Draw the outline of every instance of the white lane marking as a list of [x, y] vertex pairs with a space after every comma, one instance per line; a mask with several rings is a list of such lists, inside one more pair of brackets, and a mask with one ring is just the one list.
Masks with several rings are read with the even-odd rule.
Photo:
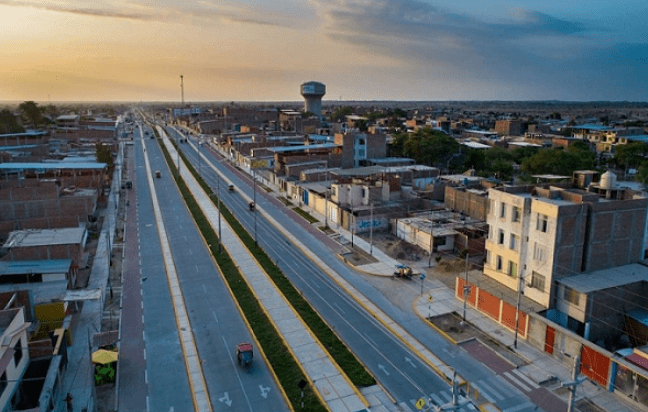
[[202, 286], [204, 290], [205, 293], [207, 293], [207, 290], [205, 284], [202, 284]]
[[440, 406], [444, 404], [444, 401], [435, 394], [431, 394], [430, 397], [433, 399], [437, 406]]
[[261, 395], [264, 399], [268, 397], [267, 396], [271, 388], [269, 387], [264, 387], [263, 385], [259, 385], [259, 387], [261, 391]]
[[148, 384], [148, 374], [146, 368], [145, 371], [145, 383]]
[[504, 410], [503, 412], [516, 412], [523, 409], [532, 407], [535, 405], [534, 404], [530, 402], [526, 402], [521, 404]]
[[510, 381], [514, 383], [525, 391], [528, 392], [530, 391], [530, 388], [528, 387], [518, 380], [518, 379], [508, 372], [504, 372], [503, 375], [507, 377]]
[[484, 390], [476, 383], [475, 384], [474, 382], [470, 385], [475, 388], [479, 391], [479, 395], [485, 397], [489, 402], [494, 403], [496, 402], [494, 398], [493, 398]]
[[341, 313], [345, 313], [345, 311], [336, 303], [334, 303], [334, 304], [338, 309]]
[[488, 384], [482, 380], [481, 382], [480, 380], [480, 385], [484, 388], [490, 393], [494, 396], [498, 398], [499, 400], [503, 400], [505, 398], [500, 394]]
[[143, 339], [144, 342], [145, 340], [145, 333], [146, 332], [142, 331]]
[[523, 373], [517, 369], [514, 369], [512, 372], [518, 376], [526, 382], [527, 384], [535, 389], [537, 389], [541, 386], [538, 385], [532, 380]]

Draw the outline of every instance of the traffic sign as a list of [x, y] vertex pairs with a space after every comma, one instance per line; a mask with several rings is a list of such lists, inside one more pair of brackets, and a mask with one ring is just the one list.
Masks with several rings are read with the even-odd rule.
[[422, 409], [425, 405], [426, 404], [424, 399], [423, 398], [419, 398], [415, 405], [415, 406], [418, 410], [422, 410]]
[[420, 280], [424, 280], [426, 277], [427, 276], [423, 273], [421, 273], [420, 276]]

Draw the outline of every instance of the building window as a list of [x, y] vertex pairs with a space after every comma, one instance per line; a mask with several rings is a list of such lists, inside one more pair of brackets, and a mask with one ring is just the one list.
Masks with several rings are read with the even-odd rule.
[[534, 248], [533, 259], [539, 261], [545, 261], [544, 250], [544, 248], [536, 242], [534, 244]]
[[548, 222], [548, 216], [543, 214], [538, 214], [537, 219], [537, 225], [536, 229], [541, 232], [545, 233], [547, 232]]
[[505, 218], [506, 214], [506, 205], [503, 201], [500, 206], [500, 218]]
[[22, 352], [21, 339], [20, 340], [19, 338], [14, 347], [14, 359], [15, 365], [17, 368], [22, 358], [23, 354]]
[[510, 237], [510, 243], [509, 248], [513, 250], [517, 250], [519, 242], [519, 236], [515, 235], [516, 234], [511, 234]]
[[496, 270], [498, 271], [502, 271], [502, 257], [498, 255], [496, 259]]
[[509, 260], [508, 271], [508, 276], [513, 277], [517, 277], [517, 269], [518, 267], [516, 262], [510, 261]]
[[515, 207], [515, 205], [512, 209], [512, 221], [515, 222], [519, 222], [520, 220], [520, 216], [521, 212], [519, 207]]
[[545, 276], [542, 275], [534, 271], [533, 270], [532, 274], [530, 287], [533, 288], [543, 291], [545, 290]]
[[574, 305], [578, 306], [579, 304], [579, 300], [580, 296], [578, 292], [575, 290], [564, 285], [563, 290], [563, 297], [566, 301], [571, 303]]
[[486, 264], [490, 264], [491, 262], [491, 255], [489, 250], [485, 250], [485, 262]]
[[505, 234], [503, 230], [499, 229], [498, 236], [498, 244], [502, 245], [504, 244]]

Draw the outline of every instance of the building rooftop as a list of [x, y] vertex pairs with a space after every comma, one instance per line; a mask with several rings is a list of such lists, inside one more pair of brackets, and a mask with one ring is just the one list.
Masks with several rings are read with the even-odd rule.
[[88, 169], [101, 170], [107, 167], [106, 163], [90, 162], [58, 162], [54, 163], [0, 163], [0, 170], [6, 171], [21, 170], [48, 170], [71, 169]]
[[636, 263], [634, 264], [626, 265], [598, 271], [566, 277], [557, 281], [579, 292], [584, 293], [621, 286], [641, 281], [648, 281], [648, 267], [641, 264]]
[[268, 150], [279, 153], [295, 151], [303, 151], [315, 149], [330, 149], [343, 146], [342, 145], [331, 143], [323, 143], [325, 144], [307, 145], [286, 146], [276, 147], [269, 147]]
[[0, 261], [0, 275], [19, 275], [37, 273], [45, 274], [56, 273], [67, 273], [69, 270], [72, 263], [72, 259], [54, 259], [52, 260], [37, 260], [15, 261]]
[[21, 247], [28, 247], [48, 245], [59, 244], [77, 244], [82, 243], [86, 234], [86, 227], [78, 227], [76, 228], [70, 228], [48, 229], [36, 230], [32, 229], [28, 230], [14, 231], [10, 233], [7, 241], [3, 246], [4, 248]]
[[491, 146], [484, 144], [476, 142], [470, 141], [465, 141], [461, 143], [461, 144], [473, 149], [489, 149], [492, 147]]

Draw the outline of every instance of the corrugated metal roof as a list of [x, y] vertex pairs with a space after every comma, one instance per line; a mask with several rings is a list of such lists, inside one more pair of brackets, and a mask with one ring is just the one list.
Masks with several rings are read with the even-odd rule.
[[0, 163], [0, 170], [22, 170], [26, 169], [37, 170], [47, 170], [70, 169], [92, 169], [99, 170], [103, 169], [107, 166], [106, 163], [90, 162], [69, 162], [47, 163], [20, 163]]
[[48, 245], [55, 244], [79, 244], [83, 241], [86, 231], [83, 226], [78, 228], [64, 228], [54, 229], [32, 230], [15, 231], [10, 233], [7, 242], [2, 246], [6, 248], [17, 247], [27, 247]]
[[71, 259], [54, 259], [52, 260], [37, 260], [15, 261], [0, 261], [0, 275], [18, 275], [36, 273], [46, 274], [53, 273], [66, 273], [69, 271], [72, 261]]

